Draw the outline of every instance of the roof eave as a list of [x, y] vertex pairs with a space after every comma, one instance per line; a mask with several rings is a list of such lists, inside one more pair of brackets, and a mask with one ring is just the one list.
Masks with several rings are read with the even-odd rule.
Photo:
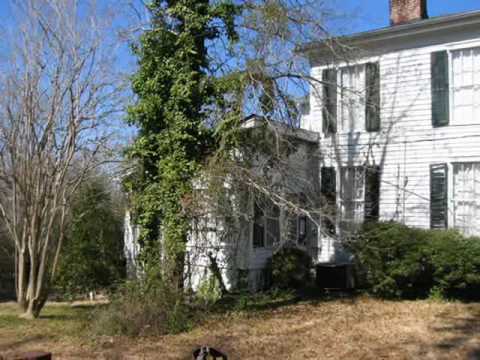
[[396, 40], [410, 37], [414, 35], [424, 34], [441, 30], [445, 30], [459, 28], [470, 25], [480, 24], [480, 11], [474, 11], [465, 13], [453, 15], [437, 17], [405, 24], [392, 26], [376, 30], [354, 34], [347, 36], [336, 37], [316, 42], [309, 43], [296, 49], [297, 53], [305, 55], [309, 58], [318, 58], [318, 55], [336, 44], [347, 45], [353, 47], [363, 47], [367, 46], [371, 47], [378, 43], [395, 39]]

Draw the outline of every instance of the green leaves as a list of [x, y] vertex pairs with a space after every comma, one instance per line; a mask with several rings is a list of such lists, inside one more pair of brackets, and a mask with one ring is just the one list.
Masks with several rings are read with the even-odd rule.
[[197, 176], [206, 157], [215, 146], [215, 136], [212, 128], [206, 126], [210, 109], [224, 105], [225, 84], [214, 77], [210, 68], [207, 43], [222, 37], [235, 40], [235, 16], [240, 9], [229, 0], [212, 4], [207, 0], [174, 0], [166, 1], [156, 0], [149, 5], [152, 15], [152, 29], [142, 35], [139, 43], [132, 47], [138, 57], [139, 69], [132, 79], [132, 87], [138, 98], [137, 104], [128, 110], [128, 121], [139, 128], [140, 135], [130, 149], [128, 154], [138, 163], [136, 180], [129, 183], [138, 220], [142, 228], [141, 241], [146, 244], [158, 243], [161, 228], [164, 254], [167, 262], [178, 268], [165, 271], [179, 274], [183, 265], [179, 260], [183, 258], [190, 221], [185, 199], [192, 193], [192, 180]]
[[349, 244], [363, 273], [365, 284], [372, 293], [378, 296], [389, 298], [422, 298], [433, 294], [436, 296], [441, 294], [448, 298], [471, 299], [478, 299], [480, 295], [480, 245], [479, 238], [466, 238], [456, 231], [430, 230], [417, 229], [394, 223], [371, 223], [364, 226], [358, 239]]
[[63, 292], [63, 296], [71, 296], [85, 293], [89, 291], [108, 288], [123, 279], [125, 275], [125, 260], [123, 254], [123, 218], [118, 204], [112, 198], [107, 186], [106, 180], [101, 177], [96, 177], [86, 183], [80, 188], [79, 193], [74, 199], [72, 207], [72, 224], [71, 229], [67, 235], [62, 254], [56, 284]]

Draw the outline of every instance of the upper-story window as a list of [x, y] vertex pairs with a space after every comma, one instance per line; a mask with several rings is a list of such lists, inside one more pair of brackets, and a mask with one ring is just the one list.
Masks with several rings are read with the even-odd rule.
[[356, 131], [363, 131], [365, 128], [364, 124], [365, 120], [365, 91], [366, 87], [365, 80], [365, 65], [357, 65], [343, 68], [340, 71], [340, 86], [341, 90], [340, 103], [340, 124], [339, 128], [341, 132]]
[[380, 128], [380, 75], [378, 63], [368, 63], [366, 64], [349, 66], [341, 68], [338, 72], [336, 69], [328, 69], [324, 70], [322, 75], [323, 91], [322, 107], [323, 129], [324, 134], [328, 135], [337, 132], [337, 128], [340, 132], [365, 131], [378, 131]]
[[452, 103], [453, 113], [452, 124], [456, 125], [478, 123], [480, 120], [480, 48], [465, 49], [453, 51], [451, 55], [452, 61]]
[[446, 51], [435, 52], [431, 54], [431, 74], [432, 108], [432, 124], [434, 127], [451, 125], [463, 125], [479, 123], [480, 109], [480, 48], [471, 48], [451, 51], [450, 54]]

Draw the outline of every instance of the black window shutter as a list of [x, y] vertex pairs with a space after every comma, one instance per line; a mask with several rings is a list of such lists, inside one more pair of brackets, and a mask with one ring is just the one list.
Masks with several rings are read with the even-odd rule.
[[323, 167], [321, 170], [321, 184], [322, 206], [322, 212], [323, 214], [321, 224], [323, 229], [331, 235], [335, 234], [336, 230], [335, 222], [334, 220], [336, 216], [336, 173], [335, 168], [331, 167]]
[[448, 171], [447, 164], [438, 164], [430, 166], [430, 209], [431, 229], [446, 229], [448, 226]]
[[449, 124], [449, 64], [447, 51], [441, 51], [439, 52], [435, 52], [431, 54], [431, 75], [432, 117], [432, 124], [434, 127], [445, 126]]
[[378, 221], [379, 217], [379, 211], [380, 191], [381, 183], [380, 185], [381, 174], [380, 167], [376, 166], [368, 166], [365, 171], [365, 197], [364, 214], [364, 218], [366, 222], [374, 222]]
[[323, 128], [323, 132], [326, 134], [336, 133], [337, 101], [337, 71], [334, 69], [323, 70], [322, 76], [323, 88], [323, 104], [322, 108]]
[[263, 247], [265, 246], [264, 231], [264, 214], [263, 210], [256, 200], [255, 202], [254, 207], [254, 213], [253, 236], [253, 246], [254, 248]]
[[365, 108], [366, 130], [370, 132], [379, 131], [380, 129], [380, 74], [379, 63], [377, 62], [375, 63], [367, 63], [366, 66], [366, 104]]

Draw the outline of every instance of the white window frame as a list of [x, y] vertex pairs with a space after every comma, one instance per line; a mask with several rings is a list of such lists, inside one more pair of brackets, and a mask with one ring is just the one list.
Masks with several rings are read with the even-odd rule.
[[455, 116], [454, 93], [454, 74], [453, 53], [472, 49], [480, 49], [480, 43], [476, 41], [477, 42], [468, 42], [460, 44], [454, 45], [449, 46], [446, 50], [448, 55], [449, 69], [448, 68], [449, 76], [449, 106], [450, 120], [448, 126], [467, 126], [476, 125], [480, 124], [480, 120], [477, 122], [474, 120], [468, 123], [459, 124], [455, 122]]
[[[289, 225], [288, 221], [292, 214], [290, 214], [283, 208], [279, 207], [278, 223], [279, 228], [278, 239], [271, 244], [268, 244], [267, 240], [268, 232], [268, 219], [275, 219], [274, 217], [270, 217], [265, 214], [265, 209], [263, 209], [263, 213], [264, 213], [262, 221], [263, 225], [263, 246], [254, 246], [255, 226], [255, 218], [253, 215], [252, 219], [250, 229], [251, 233], [250, 237], [253, 250], [269, 250], [273, 249], [277, 247], [289, 239], [285, 239], [285, 231], [284, 227]], [[305, 216], [301, 214], [296, 214], [294, 219], [295, 223], [295, 243], [300, 246], [306, 246], [306, 242], [309, 236], [308, 223], [308, 217], [306, 220], [306, 231], [305, 238], [300, 242], [300, 219]], [[255, 198], [252, 203], [252, 211], [254, 215], [255, 212]]]
[[[337, 84], [339, 84], [339, 89], [337, 97], [337, 133], [366, 132], [365, 120], [366, 88], [366, 63], [358, 63], [339, 67], [337, 73]], [[359, 94], [354, 94], [354, 96], [358, 96], [358, 100], [360, 103], [360, 112], [361, 114], [354, 122], [353, 130], [349, 126], [349, 120], [344, 117], [344, 91], [351, 91], [343, 85], [343, 71], [355, 68], [360, 68], [360, 72], [364, 75], [360, 78], [363, 79], [361, 88]]]
[[[448, 220], [449, 228], [462, 230], [457, 227], [456, 222], [456, 211], [455, 207], [456, 203], [455, 188], [455, 166], [471, 164], [475, 164], [480, 166], [480, 159], [467, 159], [463, 160], [459, 159], [452, 162], [448, 164], [449, 168], [449, 174], [448, 178], [449, 186], [448, 194], [449, 198], [448, 205], [449, 203], [448, 210], [448, 215], [449, 219]], [[480, 231], [479, 233], [474, 235], [476, 236], [480, 235]], [[473, 236], [473, 233], [468, 236]], [[480, 187], [480, 183], [478, 186]]]
[[[254, 250], [263, 249], [271, 249], [281, 243], [281, 237], [282, 213], [282, 209], [278, 208], [279, 216], [275, 218], [267, 215], [267, 209], [262, 209], [263, 214], [262, 218], [263, 232], [263, 246], [255, 246], [255, 226], [256, 222], [255, 215], [256, 198], [253, 195], [252, 208], [252, 215], [253, 215], [251, 223], [251, 245]], [[268, 227], [268, 220], [273, 220], [278, 220], [278, 227], [279, 231], [278, 235], [278, 239], [271, 244], [268, 244], [267, 239], [268, 234], [269, 236]], [[271, 205], [276, 206], [275, 203]]]
[[[338, 209], [339, 209], [337, 217], [337, 233], [342, 230], [345, 217], [343, 193], [344, 182], [342, 181], [343, 175], [343, 171], [347, 169], [355, 169], [355, 172], [360, 171], [362, 178], [361, 190], [362, 192], [361, 201], [357, 197], [355, 200], [351, 200], [354, 204], [354, 218], [348, 220], [354, 220], [348, 223], [353, 226], [357, 225], [361, 225], [364, 221], [363, 217], [364, 213], [365, 205], [365, 180], [366, 182], [365, 174], [366, 168], [362, 165], [350, 165], [348, 166], [343, 166], [338, 168], [338, 180], [339, 178], [338, 187]], [[361, 213], [362, 215], [362, 221], [355, 222], [355, 213], [357, 209], [357, 204], [362, 204], [362, 209]], [[356, 191], [357, 185], [355, 180], [353, 191]]]

